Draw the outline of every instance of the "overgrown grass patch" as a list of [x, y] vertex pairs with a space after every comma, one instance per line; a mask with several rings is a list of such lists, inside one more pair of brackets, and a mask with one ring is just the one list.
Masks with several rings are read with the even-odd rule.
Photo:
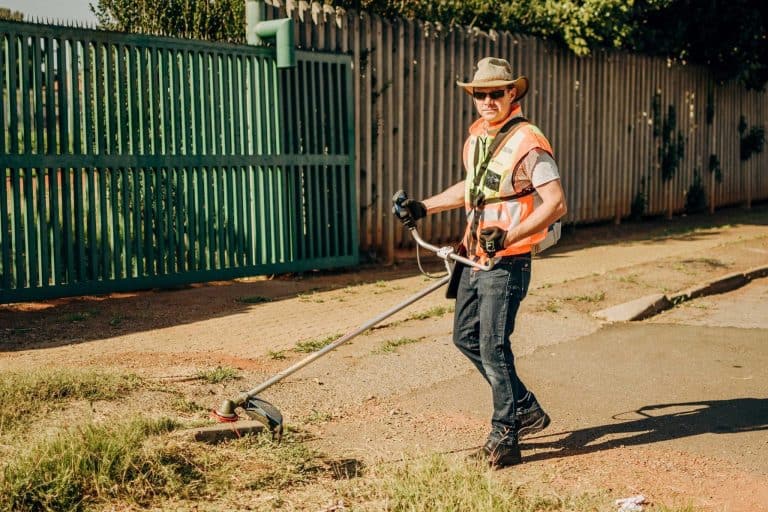
[[453, 510], [465, 512], [576, 512], [597, 510], [598, 498], [590, 495], [578, 497], [543, 496], [528, 496], [521, 487], [511, 486], [484, 465], [462, 460], [453, 460], [443, 455], [434, 455], [425, 459], [417, 459], [392, 468], [370, 481], [372, 488], [371, 497], [385, 502], [387, 511], [436, 511]]
[[142, 379], [133, 374], [122, 374], [91, 370], [69, 369], [43, 369], [24, 372], [3, 372], [0, 382], [0, 431], [16, 424], [20, 421], [26, 421], [29, 414], [37, 414], [63, 401], [83, 399], [84, 400], [115, 400], [145, 385]]
[[53, 437], [40, 440], [21, 447], [19, 455], [5, 464], [0, 475], [0, 511], [48, 510], [84, 510], [92, 503], [123, 500], [142, 505], [159, 496], [184, 496], [195, 490], [195, 483], [203, 480], [203, 476], [180, 446], [148, 442], [151, 437], [174, 430], [178, 425], [169, 419], [152, 420], [138, 419], [123, 424], [104, 426], [92, 424], [61, 432]]
[[304, 353], [310, 353], [321, 349], [339, 339], [343, 335], [339, 334], [334, 334], [323, 338], [308, 340], [299, 342], [294, 346], [294, 351]]

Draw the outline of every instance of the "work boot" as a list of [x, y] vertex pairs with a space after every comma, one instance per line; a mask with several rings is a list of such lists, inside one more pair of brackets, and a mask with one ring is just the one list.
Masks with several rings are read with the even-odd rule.
[[539, 404], [535, 403], [531, 408], [523, 410], [519, 410], [516, 416], [519, 422], [520, 426], [517, 434], [519, 438], [532, 435], [541, 431], [548, 427], [550, 423], [550, 418], [545, 411], [541, 408]]
[[493, 446], [491, 441], [486, 442], [482, 450], [487, 454], [488, 463], [495, 469], [499, 469], [518, 464], [522, 461], [520, 448], [517, 439], [511, 440], [507, 439], [502, 443], [498, 443]]
[[498, 469], [517, 464], [521, 462], [521, 453], [517, 439], [514, 435], [514, 429], [508, 427], [502, 431], [494, 428], [488, 436], [487, 441], [481, 449], [469, 455], [468, 459], [486, 461], [493, 469]]

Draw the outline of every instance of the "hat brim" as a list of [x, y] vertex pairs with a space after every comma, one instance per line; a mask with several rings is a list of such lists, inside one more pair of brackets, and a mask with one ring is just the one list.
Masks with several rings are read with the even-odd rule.
[[515, 101], [519, 101], [527, 94], [529, 87], [529, 79], [525, 76], [521, 76], [514, 80], [497, 80], [473, 82], [463, 82], [457, 81], [456, 84], [464, 89], [466, 93], [471, 95], [474, 89], [478, 88], [501, 87], [506, 87], [513, 86], [517, 91]]

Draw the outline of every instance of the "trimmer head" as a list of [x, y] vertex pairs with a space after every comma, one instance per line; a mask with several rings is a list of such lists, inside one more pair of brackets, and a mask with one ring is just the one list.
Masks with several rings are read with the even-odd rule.
[[281, 439], [283, 431], [283, 418], [281, 412], [274, 406], [268, 402], [258, 397], [248, 397], [243, 404], [237, 404], [231, 400], [225, 400], [219, 408], [219, 409], [211, 411], [210, 417], [221, 423], [237, 422], [240, 418], [236, 412], [238, 405], [242, 407], [248, 417], [253, 420], [256, 420], [264, 424], [270, 431], [275, 439], [279, 441]]

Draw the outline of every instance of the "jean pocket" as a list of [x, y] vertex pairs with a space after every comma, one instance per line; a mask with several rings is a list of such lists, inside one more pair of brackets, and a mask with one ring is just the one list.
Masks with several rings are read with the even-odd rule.
[[510, 270], [510, 274], [511, 294], [517, 299], [521, 301], [527, 294], [531, 278], [531, 263], [530, 259], [521, 258], [513, 260]]

